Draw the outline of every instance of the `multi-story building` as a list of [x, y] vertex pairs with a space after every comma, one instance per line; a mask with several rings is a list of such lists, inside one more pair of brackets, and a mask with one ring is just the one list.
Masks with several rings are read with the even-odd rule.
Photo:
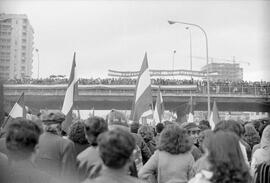
[[213, 72], [218, 74], [214, 77], [210, 77], [211, 79], [216, 81], [217, 80], [225, 80], [236, 81], [243, 80], [243, 70], [238, 63], [211, 63], [207, 65], [206, 65], [200, 69], [202, 70], [200, 71], [207, 72], [207, 68], [209, 69], [209, 73]]
[[33, 51], [33, 36], [34, 32], [32, 27], [29, 22], [27, 16], [23, 14], [0, 14], [0, 78], [5, 79], [16, 79], [27, 78], [31, 77], [32, 73]]

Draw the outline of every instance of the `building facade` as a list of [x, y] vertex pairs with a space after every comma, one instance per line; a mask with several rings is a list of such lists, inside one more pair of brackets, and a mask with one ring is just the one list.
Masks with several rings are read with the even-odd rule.
[[5, 80], [10, 79], [16, 79], [31, 78], [32, 74], [33, 52], [33, 37], [34, 31], [28, 20], [27, 16], [23, 14], [0, 14], [0, 78]]
[[235, 81], [243, 80], [243, 70], [238, 63], [211, 63], [201, 68], [201, 71], [206, 72], [207, 72], [207, 68], [209, 69], [209, 73], [214, 72], [212, 73], [217, 73], [217, 76], [213, 77], [211, 77], [211, 79], [216, 81], [218, 80], [222, 80], [222, 81], [226, 80]]

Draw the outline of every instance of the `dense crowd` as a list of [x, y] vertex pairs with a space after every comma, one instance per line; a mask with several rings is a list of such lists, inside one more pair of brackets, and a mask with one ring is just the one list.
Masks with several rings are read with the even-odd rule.
[[[270, 95], [270, 82], [263, 81], [257, 82], [237, 81], [239, 82], [225, 81], [210, 81], [209, 86], [210, 84], [210, 93], [215, 93], [217, 94], [222, 93], [241, 94], [264, 95]], [[151, 85], [160, 85], [164, 86], [168, 85], [173, 86], [182, 85], [189, 86], [193, 85], [197, 86], [195, 91], [198, 93], [207, 93], [207, 82], [203, 80], [173, 79], [164, 79], [156, 78], [158, 79], [151, 78]], [[81, 78], [77, 81], [79, 85], [136, 85], [136, 79], [126, 78], [104, 78], [106, 79], [98, 78], [93, 78], [87, 79]], [[39, 79], [28, 79], [10, 80], [6, 81], [6, 84], [24, 84], [41, 85], [68, 84], [68, 79], [63, 77], [49, 77], [51, 78]]]
[[72, 183], [82, 182], [87, 183], [137, 183], [141, 182], [158, 183], [269, 183], [270, 179], [270, 120], [266, 119], [243, 123], [231, 120], [221, 121], [211, 130], [209, 122], [204, 120], [198, 123], [180, 123], [169, 121], [165, 121], [154, 126], [133, 122], [129, 123], [124, 120], [105, 119], [96, 116], [92, 116], [85, 120], [75, 119], [67, 131], [63, 131], [61, 127], [65, 120], [65, 116], [59, 112], [45, 112], [31, 119], [17, 118], [10, 121], [2, 131], [2, 136], [0, 140], [0, 182], [25, 183], [43, 183], [47, 182]]
[[[138, 79], [132, 78], [81, 78], [77, 81], [82, 85], [97, 85], [101, 84], [108, 85], [135, 85], [137, 80]], [[4, 82], [7, 84], [42, 84], [46, 85], [46, 84], [50, 85], [55, 84], [67, 84], [68, 82], [68, 78], [62, 77], [48, 77], [50, 78], [36, 79], [11, 79]], [[151, 80], [151, 84], [156, 85], [190, 85], [205, 86], [207, 85], [207, 81], [203, 80], [183, 79], [168, 79], [156, 78], [152, 78]], [[217, 86], [246, 87], [270, 87], [270, 82], [264, 81], [258, 81], [254, 82], [248, 81], [226, 81], [222, 80], [224, 81], [210, 81], [210, 86]]]

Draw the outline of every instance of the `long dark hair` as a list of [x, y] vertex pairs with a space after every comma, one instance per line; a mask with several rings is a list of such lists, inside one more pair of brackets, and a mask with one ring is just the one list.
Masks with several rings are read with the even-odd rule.
[[247, 183], [251, 182], [251, 178], [248, 167], [244, 159], [242, 152], [240, 148], [239, 139], [235, 134], [231, 132], [226, 132], [220, 131], [217, 132], [209, 138], [205, 140], [210, 142], [208, 142], [208, 148], [207, 146], [209, 152], [208, 159], [211, 165], [210, 169], [213, 173], [211, 180], [212, 183]]

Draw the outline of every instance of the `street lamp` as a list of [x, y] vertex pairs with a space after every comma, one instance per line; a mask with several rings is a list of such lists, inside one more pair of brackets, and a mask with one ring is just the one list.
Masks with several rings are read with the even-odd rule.
[[200, 26], [196, 24], [183, 22], [177, 21], [170, 21], [169, 19], [168, 23], [171, 24], [181, 24], [185, 25], [192, 26], [199, 28], [204, 34], [206, 43], [206, 56], [207, 72], [207, 95], [208, 111], [208, 119], [209, 121], [210, 113], [210, 92], [209, 77], [208, 59], [208, 40], [207, 35], [204, 29]]
[[40, 66], [39, 57], [39, 49], [36, 48], [35, 50], [37, 54], [38, 60], [38, 68], [37, 79], [39, 79], [39, 64]]
[[[187, 30], [189, 30], [190, 42], [190, 69], [192, 72], [192, 38], [191, 31], [190, 27], [186, 27]], [[192, 79], [192, 74], [191, 76], [191, 81]]]
[[173, 75], [172, 73], [174, 79], [174, 63], [176, 51], [175, 49], [173, 52], [173, 59], [172, 57], [173, 61], [172, 59], [173, 63], [172, 65]]

